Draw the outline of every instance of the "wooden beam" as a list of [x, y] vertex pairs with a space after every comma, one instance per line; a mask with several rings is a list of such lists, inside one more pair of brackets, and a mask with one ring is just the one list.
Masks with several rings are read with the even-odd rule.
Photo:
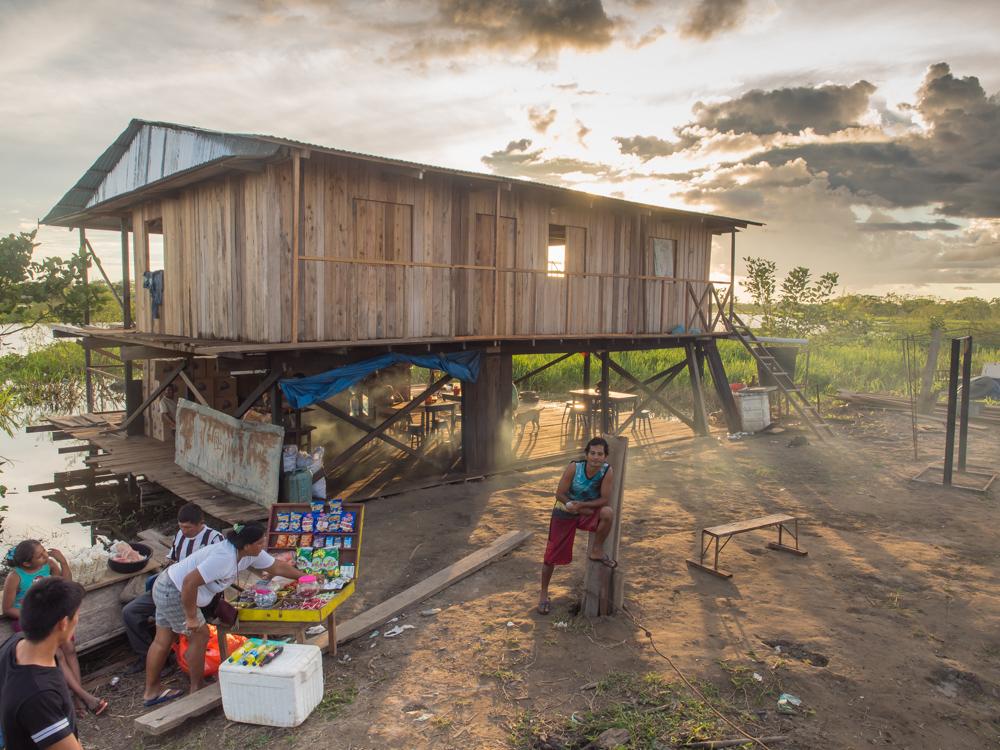
[[729, 383], [719, 351], [714, 340], [709, 340], [701, 344], [706, 356], [717, 396], [722, 406], [729, 432], [736, 433], [742, 430], [741, 416]]
[[518, 385], [522, 382], [538, 374], [543, 371], [568, 358], [574, 356], [577, 352], [570, 352], [564, 354], [549, 362], [535, 369], [515, 380], [513, 384]]
[[608, 360], [610, 368], [629, 381], [651, 399], [654, 400], [664, 408], [694, 430], [696, 426], [692, 420], [667, 402], [659, 395], [640, 382], [612, 359], [608, 356]]
[[685, 346], [689, 375], [692, 388], [694, 420], [694, 429], [696, 433], [703, 436], [708, 435], [708, 422], [701, 377], [701, 369], [699, 365], [697, 353], [693, 343], [687, 342]]
[[85, 245], [90, 256], [94, 261], [105, 281], [119, 305], [124, 317], [124, 311], [125, 307], [122, 298], [114, 287], [110, 279], [105, 271], [101, 262], [88, 239], [84, 239]]
[[493, 313], [492, 330], [494, 336], [498, 335], [498, 327], [499, 305], [498, 295], [499, 287], [499, 246], [500, 228], [501, 184], [497, 183], [496, 188], [494, 222], [494, 249], [492, 289], [493, 287]]
[[[352, 416], [340, 409], [326, 402], [320, 401], [312, 404], [355, 427], [367, 433], [373, 432], [375, 428], [359, 419]], [[375, 437], [384, 441], [414, 458], [427, 463], [438, 469], [444, 469], [424, 455], [383, 432]], [[324, 469], [319, 469], [318, 475], [323, 476]], [[348, 447], [348, 451], [353, 450]]]
[[437, 392], [453, 378], [449, 375], [445, 375], [427, 388], [396, 413], [385, 420], [346, 450], [336, 457], [330, 465], [325, 466], [321, 474], [314, 476], [314, 481], [327, 476], [333, 471], [344, 464], [358, 452], [363, 446], [382, 435], [392, 423], [403, 417], [408, 415], [427, 398]]
[[202, 405], [211, 408], [210, 405], [183, 369], [178, 374], [189, 390]]
[[[655, 396], [659, 396], [669, 383], [673, 381], [678, 374], [685, 369], [687, 365], [686, 360], [677, 364], [655, 377], [663, 377], [662, 381], [653, 392]], [[615, 430], [615, 434], [620, 434], [628, 428], [646, 406], [653, 398], [649, 396], [645, 396], [637, 405], [630, 416]], [[644, 381], [644, 384], [649, 384], [649, 381]]]
[[301, 153], [297, 150], [292, 152], [293, 211], [292, 220], [292, 250], [293, 260], [291, 280], [292, 285], [291, 296], [291, 343], [297, 343], [299, 334], [299, 280], [301, 245], [300, 219], [302, 214], [301, 207], [302, 194], [301, 185]]
[[241, 419], [249, 410], [264, 394], [269, 389], [279, 380], [282, 374], [280, 369], [276, 368], [270, 372], [266, 376], [250, 394], [235, 409], [231, 414], [234, 418]]
[[168, 374], [160, 383], [158, 387], [145, 399], [135, 412], [128, 416], [128, 418], [113, 430], [109, 430], [109, 432], [124, 432], [132, 422], [136, 419], [166, 390], [167, 386], [171, 384], [186, 366], [188, 361], [184, 360]]
[[[512, 531], [500, 537], [488, 547], [478, 550], [408, 589], [357, 616], [338, 625], [336, 631], [338, 645], [345, 643], [367, 633], [407, 609], [431, 597], [510, 552], [531, 536], [530, 531]], [[135, 721], [135, 728], [142, 733], [155, 736], [164, 734], [187, 723], [191, 719], [222, 706], [220, 686], [216, 683], [140, 716]], [[309, 641], [323, 650], [328, 646], [328, 634], [324, 633]]]

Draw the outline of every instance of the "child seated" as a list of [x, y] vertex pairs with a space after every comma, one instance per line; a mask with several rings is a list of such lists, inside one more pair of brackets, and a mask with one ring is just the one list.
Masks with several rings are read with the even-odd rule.
[[[65, 556], [57, 549], [48, 550], [38, 541], [29, 539], [22, 542], [8, 552], [6, 559], [9, 571], [4, 584], [2, 604], [3, 614], [11, 619], [13, 629], [17, 632], [21, 631], [19, 620], [21, 604], [27, 591], [36, 580], [50, 576], [57, 576], [72, 581], [70, 568]], [[96, 715], [102, 715], [108, 708], [108, 700], [101, 699], [85, 690], [82, 685], [79, 663], [73, 643], [69, 642], [60, 647], [60, 665], [65, 676], [66, 682], [78, 702]]]

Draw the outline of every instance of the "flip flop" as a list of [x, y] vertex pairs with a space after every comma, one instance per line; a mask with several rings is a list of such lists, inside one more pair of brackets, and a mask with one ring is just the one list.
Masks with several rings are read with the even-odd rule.
[[100, 699], [96, 707], [90, 708], [89, 706], [88, 709], [92, 714], [96, 716], [100, 716], [108, 709], [109, 705], [108, 700], [104, 699]]
[[609, 556], [606, 555], [602, 558], [588, 558], [593, 561], [598, 562], [612, 570], [617, 568], [618, 564], [616, 560], [611, 559]]
[[547, 599], [538, 604], [537, 608], [537, 612], [541, 615], [548, 615], [551, 611], [551, 600]]
[[184, 695], [184, 691], [179, 689], [164, 689], [159, 695], [154, 698], [144, 700], [143, 707], [154, 707], [181, 697]]

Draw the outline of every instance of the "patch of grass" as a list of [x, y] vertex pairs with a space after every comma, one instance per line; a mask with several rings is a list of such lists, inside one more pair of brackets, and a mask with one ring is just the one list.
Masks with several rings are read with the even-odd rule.
[[327, 691], [323, 699], [316, 709], [316, 713], [327, 720], [332, 720], [338, 717], [346, 706], [351, 705], [357, 696], [357, 688], [352, 684], [341, 688]]
[[[628, 747], [638, 750], [658, 750], [663, 747], [723, 737], [732, 732], [705, 703], [679, 683], [672, 683], [655, 673], [641, 675], [612, 672], [597, 684], [593, 710], [577, 712], [562, 722], [549, 723], [536, 714], [525, 712], [518, 716], [511, 728], [511, 744], [519, 750], [533, 750], [543, 746], [547, 739], [555, 739], [569, 750], [580, 750], [607, 729], [620, 728], [627, 730], [630, 736]], [[720, 701], [717, 691], [709, 684], [700, 684], [699, 688], [708, 699], [717, 705]]]

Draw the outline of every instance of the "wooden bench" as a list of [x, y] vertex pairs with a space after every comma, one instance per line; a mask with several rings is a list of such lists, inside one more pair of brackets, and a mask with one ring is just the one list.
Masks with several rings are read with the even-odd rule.
[[[719, 568], [719, 557], [722, 550], [734, 535], [769, 527], [778, 527], [778, 541], [767, 543], [769, 548], [802, 556], [808, 553], [798, 548], [798, 518], [785, 514], [774, 514], [765, 516], [703, 529], [701, 533], [700, 552], [700, 560], [687, 559], [688, 565], [724, 578], [732, 578], [732, 573]], [[711, 566], [705, 563], [705, 559], [714, 543], [714, 561]], [[794, 546], [784, 545], [784, 534], [788, 534], [793, 540]]]

